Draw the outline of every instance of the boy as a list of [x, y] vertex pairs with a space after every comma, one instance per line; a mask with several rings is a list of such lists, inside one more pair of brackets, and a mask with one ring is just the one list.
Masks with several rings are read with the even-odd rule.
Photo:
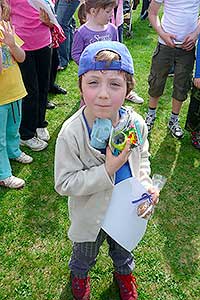
[[[152, 0], [149, 9], [149, 21], [158, 34], [158, 44], [153, 54], [151, 68], [148, 80], [149, 84], [149, 105], [146, 122], [150, 134], [156, 119], [156, 112], [160, 97], [162, 96], [164, 90], [167, 77], [172, 67], [174, 67], [173, 89], [172, 96], [172, 110], [168, 125], [169, 130], [174, 138], [180, 139], [183, 137], [184, 133], [179, 123], [179, 116], [183, 102], [187, 99], [187, 94], [190, 89], [195, 56], [195, 45], [200, 29], [200, 25], [198, 19], [200, 8], [200, 0], [176, 1], [176, 5], [174, 5], [175, 2], [171, 0]], [[163, 3], [163, 14], [162, 19], [160, 22], [159, 12]]]
[[[157, 203], [157, 197], [151, 188], [150, 169], [147, 135], [147, 128], [143, 119], [136, 113], [121, 107], [127, 94], [132, 90], [134, 83], [133, 76], [134, 72], [132, 58], [126, 46], [118, 42], [111, 41], [95, 42], [87, 46], [81, 56], [79, 64], [79, 86], [85, 105], [69, 119], [64, 123], [57, 140], [55, 158], [55, 189], [59, 194], [70, 196], [69, 203], [69, 208], [71, 224], [68, 235], [73, 242], [73, 253], [69, 263], [69, 267], [71, 271], [72, 291], [75, 300], [90, 300], [90, 279], [88, 275], [89, 269], [94, 265], [100, 247], [106, 238], [109, 245], [109, 253], [113, 261], [115, 270], [114, 277], [118, 284], [121, 300], [137, 300], [136, 280], [132, 274], [134, 264], [133, 255], [119, 245], [100, 228], [105, 215], [111, 196], [114, 184], [134, 175], [153, 195], [153, 202]], [[129, 139], [124, 149], [117, 157], [113, 155], [104, 137], [105, 131], [104, 122], [111, 121], [113, 127], [118, 126], [121, 118], [125, 118], [127, 114], [133, 120], [138, 120], [144, 144], [140, 147], [135, 147], [132, 152]], [[94, 139], [95, 120], [102, 121], [102, 126], [97, 129], [104, 134], [98, 134], [98, 141]], [[105, 142], [105, 146], [98, 149], [90, 145], [101, 144]]]

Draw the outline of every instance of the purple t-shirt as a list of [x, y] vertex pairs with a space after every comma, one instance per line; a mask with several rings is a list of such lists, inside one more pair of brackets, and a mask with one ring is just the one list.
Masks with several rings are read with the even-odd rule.
[[118, 35], [116, 26], [110, 23], [108, 23], [106, 29], [102, 31], [94, 31], [88, 28], [85, 24], [75, 31], [73, 40], [72, 49], [72, 58], [78, 65], [81, 54], [86, 47], [87, 46], [92, 43], [99, 41], [107, 41], [109, 40], [114, 41], [118, 41]]

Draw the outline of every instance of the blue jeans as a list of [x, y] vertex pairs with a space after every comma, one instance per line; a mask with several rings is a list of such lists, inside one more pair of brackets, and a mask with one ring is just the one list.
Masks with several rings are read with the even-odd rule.
[[66, 40], [62, 43], [61, 43], [59, 48], [58, 49], [59, 59], [60, 63], [58, 64], [62, 67], [66, 67], [68, 65], [69, 61], [71, 58], [71, 48], [73, 39], [73, 35], [75, 26], [75, 21], [73, 17], [74, 14], [80, 2], [79, 0], [73, 0], [69, 1], [63, 0], [59, 0], [56, 6], [56, 11], [57, 19], [63, 30], [65, 34], [66, 38]]
[[19, 142], [20, 138], [19, 133], [19, 128], [21, 120], [21, 106], [22, 100], [17, 101], [4, 105], [0, 105], [0, 180], [3, 180], [12, 175], [12, 172], [10, 163], [9, 158], [15, 158], [21, 156], [21, 151], [19, 147]]

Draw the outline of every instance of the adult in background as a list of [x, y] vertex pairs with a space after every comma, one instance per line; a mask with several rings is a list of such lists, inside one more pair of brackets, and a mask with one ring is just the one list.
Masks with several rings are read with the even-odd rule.
[[63, 70], [67, 67], [69, 62], [71, 58], [71, 50], [73, 38], [73, 35], [75, 27], [75, 20], [73, 16], [80, 2], [79, 0], [58, 0], [56, 4], [56, 9], [57, 19], [63, 30], [66, 37], [66, 40], [62, 43], [61, 43], [59, 48], [58, 49], [59, 59], [59, 63], [58, 70]]
[[28, 95], [23, 98], [22, 107], [22, 119], [20, 129], [20, 135], [21, 137], [20, 144], [29, 148], [34, 151], [40, 151], [48, 147], [49, 133], [46, 127], [48, 123], [45, 118], [49, 82], [50, 62], [51, 50], [49, 46], [52, 40], [49, 26], [48, 26], [40, 20], [40, 13], [32, 7], [27, 0], [9, 0], [11, 11], [11, 21], [15, 28], [16, 34], [22, 39], [24, 43], [22, 47], [25, 51], [26, 55], [25, 61], [19, 64], [24, 82]]
[[[179, 138], [183, 137], [183, 131], [179, 124], [179, 120], [178, 119], [182, 104], [186, 99], [191, 86], [192, 75], [195, 56], [195, 44], [200, 30], [200, 26], [198, 22], [198, 18], [200, 6], [200, 0], [189, 0], [185, 1], [181, 0], [177, 0], [175, 4], [173, 0], [152, 0], [149, 9], [149, 19], [153, 27], [159, 35], [159, 39], [157, 47], [153, 54], [150, 74], [148, 79], [149, 85], [149, 92], [150, 98], [149, 103], [149, 107], [146, 119], [147, 127], [148, 125], [149, 134], [156, 118], [156, 110], [160, 96], [162, 96], [169, 71], [174, 64], [174, 73], [172, 99], [172, 110], [168, 125], [169, 130], [174, 137]], [[163, 4], [163, 14], [162, 21], [160, 24], [160, 19], [158, 14], [162, 4]]]

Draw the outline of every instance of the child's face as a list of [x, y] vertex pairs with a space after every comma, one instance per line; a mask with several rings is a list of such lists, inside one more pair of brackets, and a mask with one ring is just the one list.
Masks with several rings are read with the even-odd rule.
[[125, 75], [123, 72], [108, 70], [104, 71], [89, 71], [82, 76], [82, 94], [87, 107], [87, 111], [91, 119], [93, 120], [97, 118], [111, 119], [114, 123], [118, 116], [118, 112], [123, 103], [126, 95], [127, 88], [127, 84], [125, 79]]
[[109, 6], [108, 7], [104, 9], [102, 8], [98, 9], [95, 17], [96, 22], [101, 25], [105, 25], [109, 23], [112, 17], [113, 11], [113, 7]]

